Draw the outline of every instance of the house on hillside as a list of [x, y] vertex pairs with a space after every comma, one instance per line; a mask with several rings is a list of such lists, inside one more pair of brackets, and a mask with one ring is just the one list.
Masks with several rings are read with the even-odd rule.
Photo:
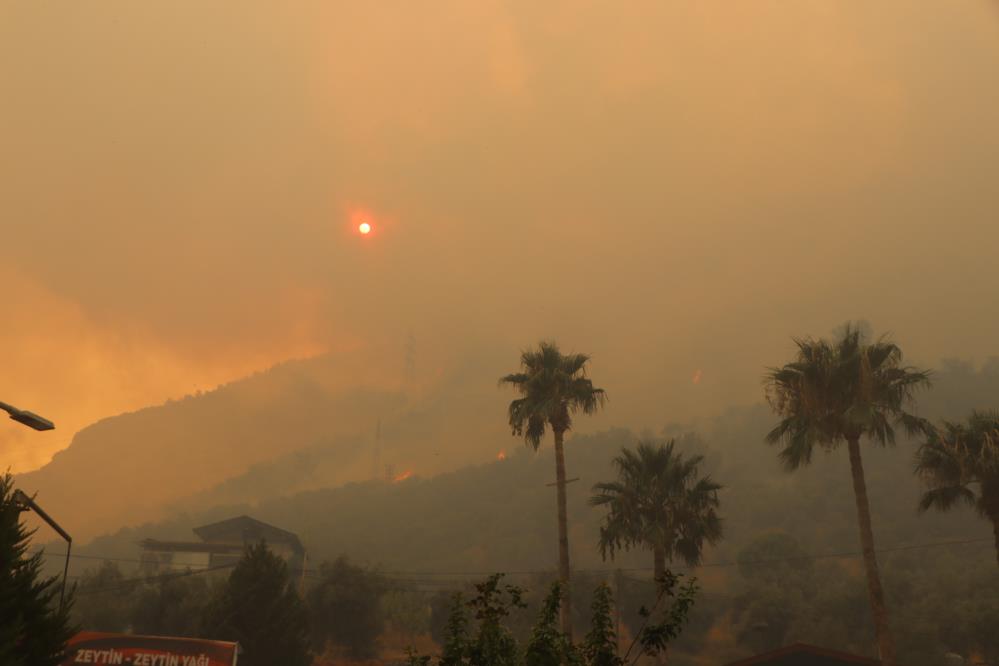
[[141, 549], [140, 564], [141, 572], [146, 575], [154, 575], [172, 571], [195, 570], [232, 565], [238, 562], [247, 546], [265, 541], [269, 549], [286, 561], [293, 575], [302, 573], [305, 561], [305, 550], [297, 535], [244, 515], [192, 529], [199, 541], [165, 541], [148, 538], [139, 543]]
[[802, 643], [796, 643], [782, 648], [730, 663], [725, 666], [882, 666], [879, 660], [848, 653], [826, 649]]

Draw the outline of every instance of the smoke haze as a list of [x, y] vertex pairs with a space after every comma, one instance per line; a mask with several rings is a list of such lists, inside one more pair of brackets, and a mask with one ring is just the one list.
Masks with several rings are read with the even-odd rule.
[[[284, 360], [324, 354], [359, 359], [352, 381], [393, 387], [402, 377], [408, 335], [416, 342], [415, 370], [424, 380], [475, 369], [485, 386], [516, 365], [518, 350], [544, 336], [593, 355], [593, 379], [611, 393], [609, 409], [584, 427], [643, 427], [715, 413], [728, 404], [758, 401], [761, 369], [788, 356], [791, 335], [823, 335], [847, 318], [868, 318], [877, 331], [893, 331], [910, 358], [927, 364], [952, 355], [981, 360], [996, 353], [999, 317], [995, 303], [999, 154], [999, 25], [994, 6], [984, 2], [841, 4], [822, 2], [635, 2], [623, 7], [597, 2], [276, 3], [253, 1], [211, 3], [110, 1], [99, 3], [11, 2], [0, 8], [0, 80], [4, 104], [0, 133], [0, 276], [5, 298], [0, 314], [0, 399], [52, 418], [60, 429], [42, 436], [13, 426], [0, 428], [2, 460], [17, 473], [40, 467], [89, 422], [231, 381]], [[361, 239], [350, 224], [358, 210], [370, 214], [376, 233]], [[495, 413], [481, 416], [502, 421], [505, 395], [497, 390]]]

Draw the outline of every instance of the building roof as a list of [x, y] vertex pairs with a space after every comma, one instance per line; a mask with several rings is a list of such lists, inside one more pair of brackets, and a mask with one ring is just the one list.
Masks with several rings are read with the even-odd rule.
[[727, 666], [844, 666], [880, 666], [880, 660], [828, 649], [802, 643], [797, 643], [727, 664]]
[[281, 543], [290, 545], [295, 552], [304, 554], [304, 548], [299, 539], [295, 534], [244, 515], [195, 528], [193, 532], [205, 542], [214, 543], [255, 543], [263, 540], [269, 543]]

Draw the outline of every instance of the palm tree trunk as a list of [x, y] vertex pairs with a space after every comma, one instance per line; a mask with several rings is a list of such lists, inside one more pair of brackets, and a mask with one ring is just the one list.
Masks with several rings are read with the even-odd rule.
[[570, 567], [567, 528], [566, 477], [563, 441], [564, 431], [554, 430], [556, 470], [557, 507], [558, 515], [559, 569], [559, 577], [562, 587], [562, 597], [560, 611], [562, 630], [571, 642], [572, 638], [571, 605], [569, 585], [570, 581]]
[[656, 546], [653, 548], [654, 562], [654, 577], [657, 583], [665, 576], [665, 571], [666, 567], [665, 562], [665, 549], [660, 546]]
[[864, 473], [859, 444], [859, 437], [848, 439], [848, 448], [857, 510], [860, 535], [869, 593], [881, 661], [884, 666], [895, 666], [896, 657], [894, 640], [888, 622], [888, 613], [885, 605], [876, 556]]
[[[656, 599], [660, 593], [660, 582], [665, 577], [666, 567], [666, 558], [665, 549], [661, 546], [653, 546], [654, 566], [654, 576], [656, 583]], [[656, 656], [656, 663], [661, 665], [666, 664], [668, 657], [668, 647], [666, 647]], [[665, 613], [665, 610], [659, 612]]]
[[999, 518], [992, 520], [994, 539], [996, 551], [997, 564], [999, 564]]
[[999, 484], [987, 483], [983, 483], [980, 488], [981, 500], [985, 505], [985, 515], [992, 524], [997, 564], [999, 564]]

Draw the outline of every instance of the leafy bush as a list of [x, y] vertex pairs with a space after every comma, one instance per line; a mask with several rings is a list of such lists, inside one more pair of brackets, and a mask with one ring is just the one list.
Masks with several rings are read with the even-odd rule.
[[[435, 666], [632, 666], [642, 655], [655, 656], [664, 652], [680, 634], [686, 624], [698, 590], [695, 579], [678, 588], [681, 576], [668, 572], [658, 582], [658, 595], [654, 607], [640, 610], [643, 623], [627, 652], [620, 657], [612, 616], [614, 603], [609, 587], [602, 583], [594, 590], [589, 631], [582, 645], [576, 647], [559, 628], [558, 617], [562, 595], [559, 582], [553, 583], [542, 605], [526, 645], [522, 649], [505, 623], [512, 610], [525, 608], [524, 589], [502, 583], [502, 574], [495, 574], [475, 586], [476, 595], [466, 603], [459, 593], [452, 597], [450, 614], [443, 632], [443, 648]], [[409, 650], [409, 666], [431, 666], [434, 658]]]
[[378, 640], [385, 626], [386, 613], [381, 600], [387, 589], [387, 582], [384, 577], [377, 573], [352, 564], [343, 556], [331, 563], [325, 562], [320, 566], [319, 573], [320, 580], [308, 593], [308, 602], [313, 626], [313, 644], [321, 650], [329, 643], [344, 649], [352, 658], [365, 658], [375, 655]]

